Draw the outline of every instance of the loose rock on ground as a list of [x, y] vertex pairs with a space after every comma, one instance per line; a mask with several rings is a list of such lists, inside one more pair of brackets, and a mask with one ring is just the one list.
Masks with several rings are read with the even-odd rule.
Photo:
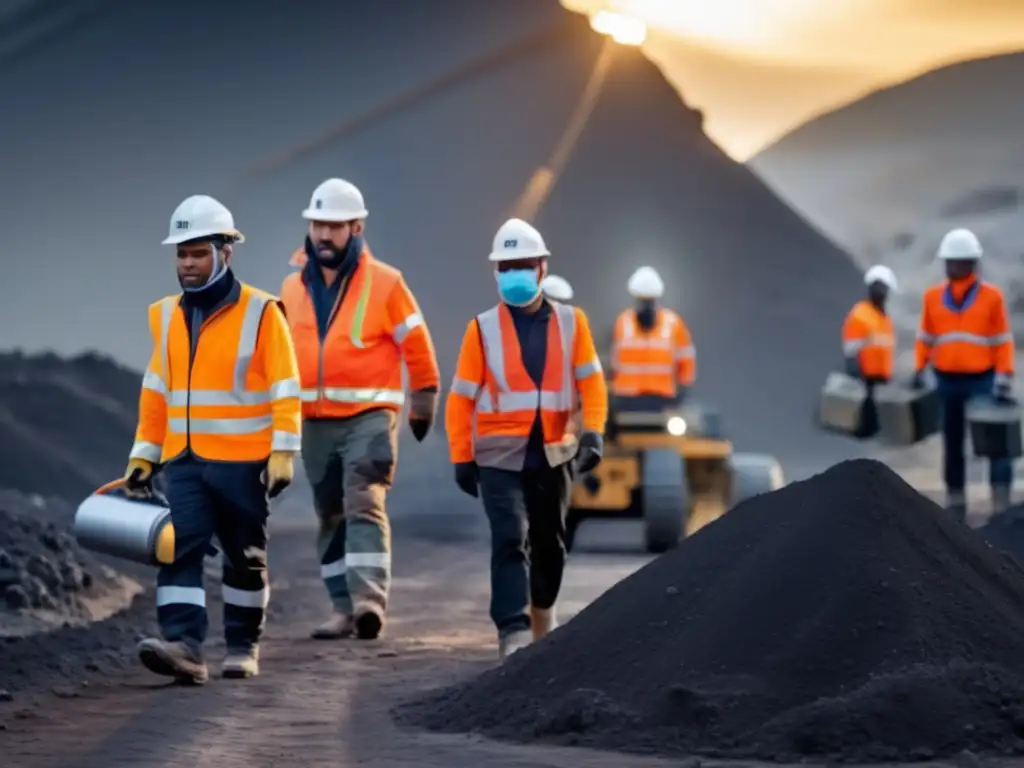
[[989, 546], [977, 534], [958, 524], [878, 461], [847, 461], [816, 477], [747, 502], [613, 588], [552, 635], [478, 677], [407, 704], [396, 711], [400, 721], [446, 731], [478, 731], [514, 741], [546, 740], [638, 752], [778, 759], [822, 758], [840, 761], [925, 760], [969, 751], [983, 755], [1024, 754], [1024, 571], [1016, 561]]

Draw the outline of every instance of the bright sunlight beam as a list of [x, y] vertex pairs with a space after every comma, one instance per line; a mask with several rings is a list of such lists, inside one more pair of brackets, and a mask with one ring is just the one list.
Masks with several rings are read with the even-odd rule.
[[637, 18], [609, 11], [603, 10], [593, 14], [590, 18], [591, 29], [599, 33], [610, 37], [620, 44], [634, 46], [642, 45], [646, 41], [647, 31], [646, 24]]

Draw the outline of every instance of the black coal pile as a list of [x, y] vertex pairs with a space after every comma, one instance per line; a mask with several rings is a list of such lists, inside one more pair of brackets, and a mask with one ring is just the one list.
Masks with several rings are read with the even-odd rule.
[[102, 618], [126, 607], [136, 591], [133, 582], [119, 575], [79, 548], [70, 534], [51, 522], [45, 522], [30, 514], [20, 514], [0, 508], [0, 637], [21, 635], [64, 624], [85, 623]]
[[976, 530], [988, 543], [1004, 552], [1024, 561], [1024, 505], [1014, 505], [1001, 514], [992, 518], [983, 526]]
[[821, 475], [749, 501], [614, 587], [552, 635], [477, 678], [403, 706], [395, 713], [402, 721], [444, 731], [478, 731], [516, 741], [548, 740], [636, 752], [782, 760], [808, 758], [863, 762], [931, 759], [969, 750], [977, 754], [1024, 754], [1024, 569], [965, 527], [956, 524], [882, 463], [862, 460], [841, 463]]

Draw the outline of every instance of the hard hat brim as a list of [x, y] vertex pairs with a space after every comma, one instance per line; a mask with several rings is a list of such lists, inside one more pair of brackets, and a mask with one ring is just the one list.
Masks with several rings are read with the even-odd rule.
[[368, 210], [363, 209], [352, 214], [346, 214], [341, 217], [334, 215], [327, 214], [322, 210], [307, 208], [301, 214], [304, 219], [311, 221], [321, 221], [333, 223], [342, 223], [361, 220], [368, 218]]
[[551, 257], [550, 252], [546, 249], [542, 249], [537, 251], [515, 254], [510, 254], [504, 251], [494, 251], [489, 254], [489, 262], [497, 262], [518, 261], [539, 258]]
[[230, 230], [226, 231], [220, 230], [194, 230], [180, 235], [170, 236], [162, 241], [162, 245], [180, 244], [185, 242], [218, 236], [224, 236], [233, 238], [235, 243], [241, 243], [245, 242], [245, 237], [239, 230]]
[[946, 254], [940, 253], [938, 257], [942, 260], [976, 261], [981, 260], [983, 254], [977, 253], [968, 255], [958, 254]]

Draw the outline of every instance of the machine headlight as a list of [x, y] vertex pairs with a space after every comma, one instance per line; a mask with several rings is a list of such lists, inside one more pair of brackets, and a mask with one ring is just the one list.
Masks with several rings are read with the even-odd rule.
[[686, 434], [687, 428], [687, 423], [682, 417], [676, 416], [672, 416], [667, 420], [666, 427], [669, 434], [675, 437], [680, 437]]

